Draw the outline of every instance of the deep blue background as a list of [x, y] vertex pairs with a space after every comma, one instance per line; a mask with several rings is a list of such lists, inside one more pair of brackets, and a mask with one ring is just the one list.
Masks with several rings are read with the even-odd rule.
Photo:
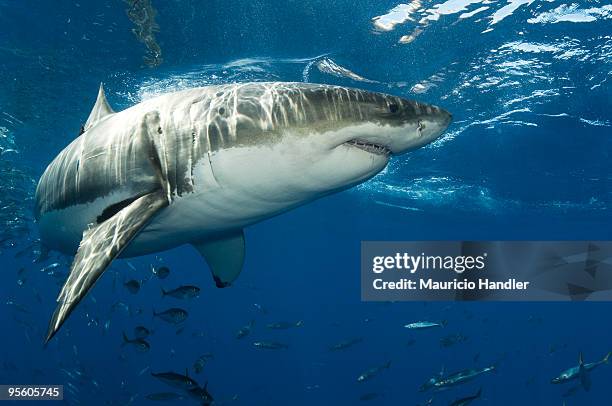
[[[610, 160], [612, 133], [610, 6], [598, 1], [581, 2], [571, 10], [561, 1], [544, 2], [451, 0], [441, 7], [425, 0], [415, 21], [437, 10], [455, 9], [421, 26], [423, 33], [410, 44], [397, 44], [398, 38], [417, 27], [412, 21], [384, 33], [374, 32], [371, 18], [388, 12], [397, 2], [313, 1], [153, 1], [160, 30], [156, 35], [165, 62], [153, 69], [143, 64], [144, 47], [135, 37], [123, 1], [0, 1], [0, 182], [2, 337], [0, 383], [64, 383], [67, 404], [147, 404], [144, 395], [171, 389], [150, 376], [150, 371], [189, 370], [219, 401], [246, 405], [359, 404], [362, 393], [375, 392], [381, 395], [370, 404], [421, 404], [432, 396], [416, 392], [421, 383], [444, 368], [448, 371], [497, 363], [499, 372], [433, 397], [436, 406], [483, 389], [482, 405], [561, 405], [564, 388], [550, 385], [550, 379], [576, 363], [581, 350], [587, 361], [599, 360], [612, 346], [608, 303], [508, 304], [450, 303], [360, 303], [359, 250], [360, 240], [455, 239], [611, 239], [612, 187]], [[104, 81], [111, 104], [117, 111], [156, 94], [192, 86], [248, 80], [310, 81], [363, 87], [438, 104], [452, 112], [455, 120], [445, 138], [431, 146], [395, 159], [386, 171], [364, 185], [314, 203], [247, 229], [247, 263], [239, 281], [229, 290], [214, 289], [206, 264], [189, 247], [113, 264], [53, 342], [44, 350], [41, 342], [62, 280], [38, 270], [57, 261], [64, 276], [71, 259], [56, 254], [44, 263], [34, 263], [38, 235], [31, 214], [33, 189], [46, 164], [77, 135], [93, 104], [99, 82]], [[567, 399], [567, 405], [610, 405], [609, 366], [593, 372], [593, 390]], [[121, 330], [130, 333], [137, 323], [154, 329], [149, 353], [121, 347]], [[152, 310], [182, 304], [191, 313], [182, 334], [152, 316]], [[186, 283], [202, 287], [201, 297], [186, 304], [160, 296], [160, 285], [169, 288]], [[321, 71], [317, 65], [324, 57], [377, 83], [360, 82]], [[412, 333], [401, 327], [410, 321], [448, 319], [446, 328]], [[355, 382], [359, 373], [390, 360], [392, 367], [366, 383]], [[289, 350], [269, 351], [253, 349], [253, 340], [274, 340], [289, 344]], [[304, 320], [304, 327], [283, 332], [266, 329], [268, 322]], [[168, 264], [172, 275], [164, 281], [150, 278], [150, 264]], [[360, 336], [364, 341], [345, 351], [328, 352], [330, 344]], [[440, 348], [439, 338], [459, 332], [469, 339], [450, 348]], [[193, 361], [206, 352], [215, 354], [200, 376], [192, 372]], [[121, 284], [131, 278], [147, 280], [139, 294], [131, 295]], [[492, 25], [494, 13], [511, 4], [519, 6], [510, 16]], [[253, 335], [236, 341], [235, 332], [254, 318]], [[584, 22], [553, 22], [570, 13], [583, 17]], [[490, 7], [470, 18], [460, 18], [461, 13]], [[129, 305], [130, 312], [111, 307], [117, 300]], [[268, 310], [265, 315], [257, 310], [256, 303]]]

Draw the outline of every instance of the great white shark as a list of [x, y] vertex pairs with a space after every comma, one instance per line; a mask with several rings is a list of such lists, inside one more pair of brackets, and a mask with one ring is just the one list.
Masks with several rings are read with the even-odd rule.
[[243, 228], [321, 197], [362, 183], [384, 169], [391, 156], [418, 149], [439, 137], [451, 123], [451, 114], [441, 108], [391, 95], [337, 86], [302, 83], [273, 82], [269, 83], [244, 83], [195, 88], [162, 95], [140, 103], [120, 112], [114, 112], [108, 103], [101, 84], [95, 105], [78, 137], [61, 152], [46, 169], [37, 186], [35, 216], [39, 225], [42, 243], [48, 247], [75, 256], [67, 279], [57, 299], [58, 305], [51, 319], [46, 340], [51, 339], [114, 258], [139, 256], [187, 244], [192, 244], [206, 260], [218, 287], [229, 286], [242, 270], [245, 253]]

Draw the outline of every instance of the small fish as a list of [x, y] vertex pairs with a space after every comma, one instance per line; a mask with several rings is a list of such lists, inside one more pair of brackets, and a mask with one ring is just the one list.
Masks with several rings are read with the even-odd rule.
[[170, 371], [171, 372], [152, 373], [150, 374], [154, 377], [171, 386], [184, 390], [188, 391], [199, 387], [198, 383], [191, 378], [189, 376]]
[[24, 268], [19, 268], [19, 269], [17, 272], [17, 276], [19, 276], [19, 279], [17, 279], [17, 285], [22, 286], [24, 286], [28, 278], [26, 278], [24, 274], [24, 273], [28, 270]]
[[208, 406], [213, 404], [214, 399], [210, 394], [207, 389], [207, 383], [202, 387], [198, 386], [194, 388], [187, 391], [191, 398], [192, 398], [199, 402], [203, 406]]
[[444, 337], [440, 339], [440, 346], [446, 348], [450, 347], [456, 344], [463, 342], [467, 340], [467, 337], [459, 333], [455, 334], [452, 334]]
[[584, 363], [583, 358], [581, 353], [579, 357], [579, 362], [577, 366], [568, 369], [564, 371], [557, 377], [552, 379], [550, 383], [557, 384], [564, 383], [569, 381], [576, 380], [580, 381], [583, 388], [587, 391], [590, 389], [590, 372], [601, 365], [608, 364], [612, 352], [609, 352], [602, 360], [591, 363]]
[[53, 263], [40, 269], [40, 272], [46, 273], [50, 276], [53, 272], [53, 270], [61, 266], [60, 265], [58, 262], [54, 262], [56, 263]]
[[170, 272], [169, 268], [165, 266], [160, 266], [162, 267], [156, 268], [152, 267], [152, 270], [155, 275], [160, 279], [164, 279], [168, 277], [170, 273]]
[[346, 349], [353, 346], [354, 345], [362, 342], [364, 340], [361, 338], [355, 338], [351, 339], [345, 340], [333, 345], [329, 348], [332, 351], [336, 351]]
[[446, 321], [438, 322], [420, 321], [422, 322], [416, 322], [404, 325], [405, 328], [412, 329], [426, 329], [438, 327], [444, 327], [447, 323]]
[[213, 354], [208, 353], [199, 357], [195, 362], [193, 367], [195, 372], [199, 374], [203, 371], [204, 367], [208, 360], [213, 358]]
[[151, 331], [147, 328], [143, 326], [138, 326], [134, 328], [134, 335], [136, 338], [143, 339], [148, 337], [151, 333]]
[[111, 323], [111, 320], [109, 319], [104, 323], [102, 333], [104, 335], [109, 331]]
[[30, 311], [24, 306], [14, 301], [13, 299], [9, 298], [6, 303], [7, 305], [11, 306], [17, 310], [18, 311], [24, 313], [30, 313]]
[[496, 369], [495, 365], [490, 366], [478, 369], [466, 369], [456, 373], [450, 375], [444, 378], [442, 372], [436, 380], [436, 378], [432, 378], [433, 383], [427, 388], [422, 389], [426, 390], [429, 388], [435, 388], [439, 390], [458, 385], [463, 384], [472, 380], [479, 376], [489, 372], [495, 371]]
[[240, 328], [236, 334], [236, 339], [241, 339], [249, 335], [254, 325], [254, 320], [251, 320], [248, 324]]
[[481, 387], [476, 394], [472, 396], [468, 396], [454, 401], [448, 406], [465, 406], [469, 404], [473, 401], [481, 397], [482, 389]]
[[388, 362], [384, 364], [370, 369], [358, 376], [357, 380], [358, 382], [362, 382], [371, 379], [382, 371], [389, 368], [391, 364], [391, 361], [388, 361]]
[[289, 329], [295, 327], [299, 327], [303, 326], [303, 322], [304, 321], [300, 320], [296, 322], [288, 322], [284, 321], [273, 323], [268, 324], [266, 327], [270, 329], [275, 329], [280, 330]]
[[362, 401], [366, 401], [373, 400], [381, 396], [379, 393], [378, 393], [370, 392], [372, 393], [367, 393], [360, 396], [360, 400]]
[[33, 293], [34, 291], [35, 298], [37, 301], [37, 302], [42, 304], [42, 298], [40, 294], [36, 288], [33, 288]]
[[118, 308], [122, 309], [127, 312], [129, 313], [130, 310], [128, 305], [120, 301], [116, 301], [111, 307], [111, 312], [113, 312]]
[[141, 338], [129, 339], [125, 333], [125, 332], [122, 333], [123, 341], [123, 346], [128, 345], [132, 345], [138, 350], [142, 352], [146, 352], [150, 349], [150, 345], [148, 342]]
[[288, 345], [284, 344], [284, 343], [265, 341], [259, 341], [253, 343], [254, 347], [261, 349], [288, 349]]
[[140, 282], [136, 280], [132, 279], [124, 283], [124, 285], [131, 294], [136, 294], [139, 292], [140, 288]]
[[179, 299], [189, 299], [194, 298], [198, 296], [201, 289], [197, 286], [185, 285], [174, 289], [167, 291], [162, 288], [161, 287], [162, 297], [169, 296]]
[[174, 324], [178, 324], [186, 320], [189, 314], [185, 310], [178, 308], [170, 308], [170, 309], [163, 311], [159, 313], [155, 312], [155, 309], [153, 312], [154, 317], [157, 317], [169, 323]]
[[261, 314], [265, 314], [264, 315], [268, 313], [267, 309], [266, 309], [261, 305], [256, 303], [253, 305]]
[[156, 401], [162, 401], [179, 400], [183, 400], [186, 398], [185, 397], [179, 394], [172, 392], [161, 392], [159, 393], [155, 393], [147, 395], [146, 394], [146, 399]]

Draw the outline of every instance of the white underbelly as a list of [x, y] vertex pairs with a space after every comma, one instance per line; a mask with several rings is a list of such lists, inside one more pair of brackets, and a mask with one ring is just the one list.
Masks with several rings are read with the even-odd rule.
[[178, 245], [196, 241], [231, 230], [239, 229], [273, 216], [314, 199], [322, 194], [317, 190], [304, 190], [302, 179], [295, 182], [301, 175], [294, 172], [290, 160], [278, 159], [278, 150], [261, 151], [260, 146], [255, 152], [253, 148], [235, 148], [212, 154], [201, 159], [194, 168], [193, 177], [194, 192], [175, 197], [170, 206], [159, 213], [154, 219], [133, 242], [134, 248], [140, 244], [153, 244], [153, 240], [172, 237]]
[[[294, 200], [267, 198], [264, 190], [251, 191], [249, 187], [232, 187], [231, 184], [222, 186], [214, 176], [208, 159], [203, 159], [194, 169], [194, 192], [174, 197], [170, 205], [160, 211], [142, 231], [138, 234], [120, 256], [127, 257], [137, 256], [169, 249], [188, 243], [198, 241], [229, 230], [239, 229], [279, 213], [296, 204]], [[133, 197], [124, 192], [101, 198], [89, 203], [71, 206], [67, 208], [46, 213], [40, 220], [39, 225], [43, 241], [50, 247], [69, 254], [75, 253], [79, 245], [84, 230], [109, 206], [119, 201]], [[243, 179], [247, 185], [252, 184], [253, 178], [247, 177]]]

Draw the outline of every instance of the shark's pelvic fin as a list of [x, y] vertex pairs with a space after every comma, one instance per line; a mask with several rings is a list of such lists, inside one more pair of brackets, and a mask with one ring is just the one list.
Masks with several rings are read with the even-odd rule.
[[63, 287], [57, 300], [58, 304], [50, 322], [46, 339], [46, 343], [53, 337], [70, 314], [95, 283], [114, 258], [119, 255], [144, 226], [145, 227], [157, 212], [168, 205], [168, 201], [163, 191], [159, 190], [142, 196], [132, 202], [114, 215], [103, 222], [85, 231], [81, 242], [71, 267], [70, 274]]
[[202, 242], [192, 244], [204, 258], [210, 267], [216, 286], [220, 288], [227, 287], [237, 278], [241, 271], [243, 266], [245, 255], [245, 248], [244, 233], [242, 229], [229, 234], [226, 234], [219, 238], [206, 240]]
[[87, 131], [88, 129], [92, 127], [99, 121], [107, 116], [115, 113], [109, 104], [105, 95], [103, 84], [101, 83], [95, 104], [84, 126], [83, 127], [83, 131]]

